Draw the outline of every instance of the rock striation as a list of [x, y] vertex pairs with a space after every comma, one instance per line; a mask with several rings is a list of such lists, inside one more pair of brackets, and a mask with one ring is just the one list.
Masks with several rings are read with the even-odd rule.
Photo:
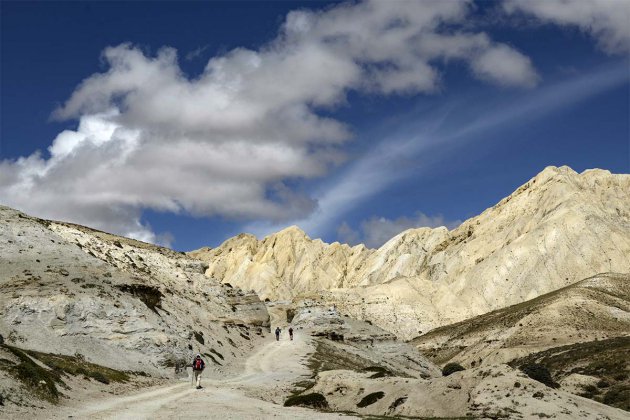
[[348, 273], [358, 271], [372, 251], [361, 245], [353, 247], [338, 243], [328, 244], [318, 239], [312, 240], [296, 226], [292, 226], [259, 241], [252, 234], [242, 234], [229, 239], [216, 249], [203, 248], [188, 254], [208, 263], [207, 275], [248, 290], [253, 290], [263, 299], [268, 298], [272, 300], [288, 300], [309, 292], [354, 285], [346, 281], [351, 278]]
[[244, 356], [268, 327], [268, 314], [264, 305], [255, 294], [222, 284], [204, 275], [205, 264], [181, 253], [75, 225], [37, 219], [6, 207], [0, 207], [0, 332], [7, 344], [40, 352], [73, 355], [78, 352], [87, 361], [121, 370], [140, 371], [156, 375], [169, 374], [188, 363], [196, 352], [204, 353], [214, 369], [220, 370]]
[[336, 243], [328, 244], [310, 238], [296, 227], [291, 227], [260, 240], [251, 235], [240, 235], [213, 249], [205, 248], [190, 254], [208, 263], [207, 276], [257, 293], [263, 298], [274, 300], [298, 300], [303, 297], [319, 299], [356, 318], [369, 320], [402, 338], [409, 339], [435, 328], [528, 300], [602, 272], [630, 273], [630, 175], [595, 169], [578, 173], [565, 166], [547, 168], [494, 206], [450, 231], [444, 227], [411, 229], [401, 233], [376, 250]]

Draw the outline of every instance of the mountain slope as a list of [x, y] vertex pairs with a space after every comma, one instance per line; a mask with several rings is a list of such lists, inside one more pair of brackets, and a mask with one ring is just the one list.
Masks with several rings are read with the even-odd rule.
[[310, 239], [295, 227], [277, 233], [259, 241], [252, 236], [241, 236], [229, 240], [217, 248], [193, 253], [209, 264], [207, 275], [225, 282], [254, 290], [264, 298], [283, 300], [316, 295], [354, 317], [370, 320], [404, 338], [412, 338], [428, 330], [539, 296], [601, 272], [630, 272], [630, 185], [630, 174], [615, 174], [602, 170], [589, 170], [579, 174], [567, 167], [548, 167], [505, 199], [453, 230], [420, 228], [402, 232], [377, 250], [335, 244], [329, 245]]
[[189, 363], [194, 352], [205, 353], [218, 370], [246, 354], [269, 321], [267, 311], [256, 295], [228, 287], [204, 276], [204, 264], [177, 252], [74, 225], [36, 219], [5, 207], [0, 208], [0, 333], [6, 342], [22, 348], [48, 353], [71, 355], [78, 353], [87, 361], [117, 369], [139, 371], [162, 375]]
[[599, 402], [628, 411], [630, 411], [630, 335], [603, 340], [599, 340], [557, 347], [530, 355], [513, 361], [509, 365], [516, 366], [530, 365], [533, 363], [541, 365], [548, 369], [553, 380], [559, 383], [562, 389]]
[[465, 366], [472, 366], [491, 363], [505, 363], [548, 348], [630, 335], [630, 275], [612, 274], [601, 274], [531, 300], [501, 309], [454, 324], [438, 328], [410, 341], [434, 362], [442, 364], [453, 360]]

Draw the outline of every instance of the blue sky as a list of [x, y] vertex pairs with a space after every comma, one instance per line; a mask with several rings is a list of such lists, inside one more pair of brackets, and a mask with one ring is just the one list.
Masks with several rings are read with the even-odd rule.
[[215, 245], [244, 230], [261, 236], [296, 223], [313, 237], [376, 246], [403, 229], [419, 226], [455, 225], [491, 206], [548, 165], [568, 165], [579, 172], [594, 166], [625, 174], [630, 170], [629, 2], [618, 0], [595, 2], [546, 2], [510, 0], [501, 2], [124, 2], [1, 2], [0, 202], [41, 217], [67, 220], [185, 250]]

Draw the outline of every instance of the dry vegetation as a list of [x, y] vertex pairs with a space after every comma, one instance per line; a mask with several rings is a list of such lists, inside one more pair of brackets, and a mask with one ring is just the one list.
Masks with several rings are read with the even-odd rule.
[[605, 404], [630, 411], [630, 337], [620, 337], [611, 339], [558, 347], [524, 357], [510, 363], [514, 368], [534, 364], [541, 365], [548, 369], [554, 380], [558, 381], [571, 374], [578, 374], [592, 376], [598, 379], [597, 385], [587, 385], [581, 395]]

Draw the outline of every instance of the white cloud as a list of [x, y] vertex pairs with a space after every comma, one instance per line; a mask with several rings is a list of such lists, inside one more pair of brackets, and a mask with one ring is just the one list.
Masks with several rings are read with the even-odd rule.
[[428, 227], [433, 228], [441, 226], [445, 226], [451, 229], [462, 223], [458, 220], [454, 221], [446, 221], [442, 215], [432, 216], [428, 216], [418, 211], [413, 217], [407, 217], [403, 216], [396, 219], [390, 219], [375, 216], [367, 220], [362, 221], [359, 228], [356, 230], [352, 229], [346, 222], [342, 223], [337, 230], [337, 235], [341, 241], [354, 245], [354, 244], [363, 243], [368, 247], [373, 248], [378, 248], [393, 237], [405, 230], [422, 227]]
[[502, 7], [509, 13], [515, 13], [519, 12], [534, 16], [542, 21], [567, 26], [576, 26], [581, 30], [593, 36], [597, 41], [600, 48], [609, 53], [627, 53], [630, 49], [630, 1], [626, 0], [507, 0]]
[[539, 77], [533, 69], [529, 58], [502, 44], [501, 46], [485, 51], [473, 60], [471, 64], [474, 73], [481, 79], [487, 79], [507, 86], [511, 85], [520, 84], [531, 87], [536, 85], [539, 81]]
[[431, 92], [440, 87], [440, 74], [435, 62], [457, 60], [471, 67], [474, 77], [501, 85], [532, 86], [536, 74], [529, 60], [513, 48], [492, 41], [486, 34], [466, 32], [460, 28], [468, 16], [469, 2], [421, 1], [369, 1], [358, 3], [346, 3], [321, 11], [300, 10], [289, 13], [276, 39], [257, 51], [238, 48], [209, 60], [203, 73], [190, 79], [180, 70], [175, 49], [161, 48], [154, 57], [127, 43], [103, 50], [104, 71], [86, 78], [54, 115], [57, 119], [78, 119], [78, 129], [61, 132], [49, 148], [50, 158], [39, 154], [0, 163], [0, 201], [36, 215], [74, 221], [106, 230], [155, 241], [157, 236], [141, 221], [142, 209], [269, 221], [290, 220], [310, 215], [318, 205], [310, 196], [288, 189], [289, 181], [323, 176], [343, 159], [340, 145], [352, 136], [345, 124], [320, 113], [345, 103], [348, 90], [379, 94]]

